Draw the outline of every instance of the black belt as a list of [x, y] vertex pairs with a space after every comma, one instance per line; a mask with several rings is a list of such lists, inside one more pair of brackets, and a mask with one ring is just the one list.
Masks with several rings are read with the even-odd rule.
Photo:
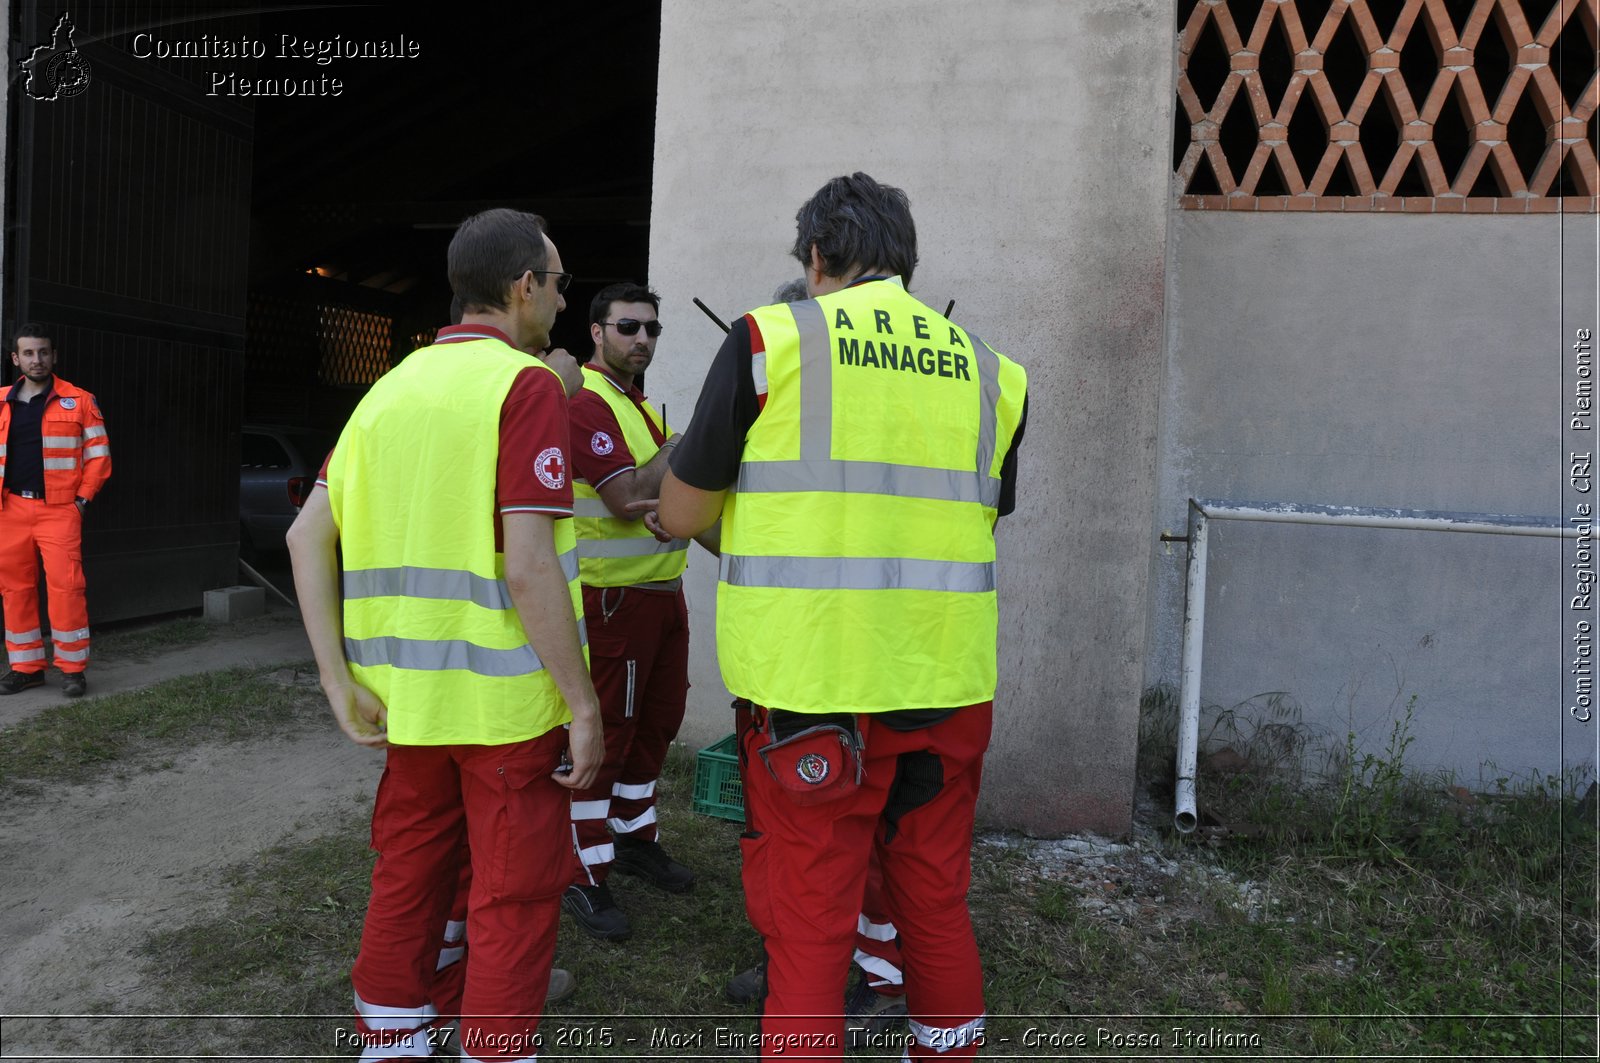
[[45, 496], [42, 492], [37, 492], [22, 490], [14, 490], [9, 492], [23, 498], [37, 500], [43, 500]]

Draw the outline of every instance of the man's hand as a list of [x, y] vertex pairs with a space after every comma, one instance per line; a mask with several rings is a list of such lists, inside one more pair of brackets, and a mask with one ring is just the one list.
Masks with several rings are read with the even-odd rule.
[[572, 398], [583, 387], [583, 376], [581, 367], [569, 352], [561, 348], [554, 348], [536, 355], [560, 376], [568, 398]]
[[671, 542], [674, 537], [665, 531], [660, 525], [658, 511], [659, 499], [653, 498], [648, 498], [627, 503], [623, 508], [630, 514], [643, 514], [643, 522], [646, 528], [661, 542]]
[[575, 715], [568, 731], [568, 758], [572, 770], [553, 773], [552, 778], [559, 784], [570, 789], [581, 789], [592, 785], [598, 774], [604, 758], [604, 745], [603, 730], [597, 710]]
[[347, 682], [324, 683], [324, 691], [335, 719], [346, 735], [356, 744], [371, 748], [382, 748], [388, 745], [386, 726], [387, 710], [381, 700], [367, 688], [357, 683]]

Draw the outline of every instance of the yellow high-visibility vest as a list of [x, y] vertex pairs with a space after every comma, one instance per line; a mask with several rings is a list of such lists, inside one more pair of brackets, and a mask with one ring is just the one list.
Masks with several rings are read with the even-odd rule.
[[[581, 583], [592, 586], [613, 587], [674, 580], [681, 576], [686, 566], [688, 540], [675, 539], [668, 543], [659, 542], [641, 520], [629, 521], [614, 516], [594, 488], [585, 479], [573, 479], [575, 528], [578, 540]], [[664, 437], [670, 434], [661, 415], [645, 401], [644, 413], [601, 373], [585, 365], [583, 389], [599, 396], [613, 413], [637, 467], [648, 463], [659, 450], [644, 419], [647, 414]], [[586, 445], [587, 441], [577, 440], [575, 446]]]
[[717, 619], [718, 656], [730, 692], [766, 706], [809, 713], [957, 707], [993, 699], [996, 683], [995, 523], [1001, 487], [1000, 471], [1020, 420], [1027, 380], [1023, 368], [910, 296], [897, 279], [860, 284], [816, 299], [752, 310], [765, 350], [753, 368], [766, 381], [767, 401], [745, 441], [737, 484], [724, 503]]
[[[345, 651], [353, 676], [387, 705], [389, 741], [400, 745], [503, 744], [532, 739], [571, 719], [570, 711], [531, 645], [513, 606], [493, 531], [500, 410], [518, 372], [544, 364], [494, 338], [439, 344], [413, 353], [376, 383], [351, 416], [329, 464], [328, 486], [343, 557]], [[572, 520], [555, 520], [555, 542], [582, 637], [582, 607]]]

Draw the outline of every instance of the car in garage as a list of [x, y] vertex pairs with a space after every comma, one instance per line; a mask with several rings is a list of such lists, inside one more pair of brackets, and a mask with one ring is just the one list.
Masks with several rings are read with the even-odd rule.
[[335, 441], [331, 433], [300, 427], [266, 425], [245, 425], [241, 427], [240, 516], [240, 553], [247, 557], [286, 550], [285, 535], [313, 487], [322, 462]]

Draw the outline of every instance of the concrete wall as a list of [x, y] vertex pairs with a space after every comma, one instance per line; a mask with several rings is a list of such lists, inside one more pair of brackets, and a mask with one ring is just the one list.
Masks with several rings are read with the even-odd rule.
[[[908, 191], [918, 225], [921, 261], [912, 289], [933, 306], [956, 300], [954, 316], [1029, 368], [1032, 404], [1022, 462], [1020, 511], [1000, 525], [1000, 691], [981, 814], [989, 821], [1049, 833], [1084, 827], [1119, 833], [1129, 826], [1138, 695], [1142, 684], [1161, 327], [1173, 36], [1171, 3], [1130, 0], [1034, 0], [979, 6], [957, 0], [780, 0], [756, 6], [664, 0], [649, 279], [663, 294], [664, 332], [649, 385], [673, 421], [686, 422], [721, 334], [689, 301], [698, 295], [727, 319], [769, 300], [775, 285], [800, 273], [787, 254], [797, 207], [827, 179], [859, 168]], [[730, 730], [713, 651], [714, 562], [696, 550], [688, 582], [695, 634], [687, 741], [703, 745]]]
[[[1189, 496], [1566, 517], [1571, 509], [1564, 429], [1573, 384], [1569, 341], [1579, 326], [1596, 327], [1595, 216], [1447, 217], [1380, 215], [1204, 213], [1173, 212], [1168, 277], [1167, 365], [1162, 394], [1160, 493], [1155, 529], [1182, 533]], [[1286, 691], [1318, 742], [1340, 748], [1352, 731], [1361, 750], [1382, 754], [1398, 718], [1411, 708], [1409, 765], [1452, 772], [1466, 785], [1594, 762], [1595, 731], [1566, 713], [1571, 544], [1549, 539], [1231, 523], [1213, 524], [1202, 701], [1223, 709], [1265, 692]], [[1185, 554], [1182, 546], [1154, 548], [1150, 679], [1178, 683]]]

